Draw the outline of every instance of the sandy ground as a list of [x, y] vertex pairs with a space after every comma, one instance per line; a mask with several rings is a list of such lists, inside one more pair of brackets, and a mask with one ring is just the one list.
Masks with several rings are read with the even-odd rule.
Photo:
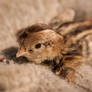
[[[76, 78], [74, 83], [73, 84], [69, 84], [64, 80], [54, 74], [48, 67], [40, 65], [37, 65], [29, 63], [26, 63], [18, 64], [26, 60], [22, 59], [18, 60], [16, 60], [15, 55], [17, 50], [16, 48], [18, 45], [16, 41], [16, 37], [15, 36], [16, 32], [20, 29], [28, 26], [35, 23], [49, 23], [53, 17], [57, 16], [59, 14], [64, 19], [62, 20], [71, 19], [80, 19], [87, 18], [92, 16], [92, 0], [47, 0], [0, 0], [0, 51], [4, 50], [4, 53], [10, 61], [10, 64], [0, 63], [0, 92], [68, 92], [92, 92], [92, 63], [90, 60], [89, 63], [88, 63], [81, 65], [81, 66], [76, 74]], [[74, 9], [75, 13], [74, 15], [73, 11], [70, 15], [64, 12], [69, 8]], [[18, 63], [13, 63], [15, 61]], [[64, 15], [65, 13], [65, 17]], [[74, 16], [75, 14], [75, 18]]]

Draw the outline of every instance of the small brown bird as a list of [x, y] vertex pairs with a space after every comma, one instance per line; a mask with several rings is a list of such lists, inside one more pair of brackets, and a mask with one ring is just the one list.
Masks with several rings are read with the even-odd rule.
[[90, 43], [92, 44], [92, 22], [91, 20], [87, 20], [85, 21], [78, 21], [68, 22], [61, 25], [55, 30], [54, 30], [47, 25], [45, 24], [37, 24], [33, 25], [30, 27], [20, 30], [17, 34], [18, 38], [18, 42], [20, 47], [16, 56], [18, 57], [23, 56], [27, 57], [30, 60], [28, 61], [32, 61], [38, 64], [45, 62], [52, 62], [53, 69], [56, 74], [60, 74], [61, 75], [69, 81], [71, 81], [70, 82], [74, 80], [74, 77], [76, 69], [84, 59], [88, 59], [88, 56], [92, 55], [92, 52], [89, 50], [92, 50], [92, 46], [91, 48]]

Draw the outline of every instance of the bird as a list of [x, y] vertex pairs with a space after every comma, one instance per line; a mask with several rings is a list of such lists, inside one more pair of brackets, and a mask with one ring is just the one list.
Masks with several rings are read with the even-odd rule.
[[92, 48], [90, 45], [91, 42], [92, 44], [92, 20], [90, 19], [86, 20], [82, 20], [67, 22], [58, 26], [56, 29], [54, 29], [50, 26], [46, 24], [40, 24], [42, 23], [34, 24], [31, 26], [25, 28], [18, 31], [17, 36], [17, 42], [19, 43], [19, 47], [18, 51], [16, 55], [16, 57], [24, 56], [27, 57], [28, 60], [35, 63], [36, 64], [48, 63], [48, 65], [50, 64], [52, 65], [52, 69], [55, 74], [62, 76], [62, 78], [66, 79], [69, 82], [73, 82], [75, 78], [76, 69], [79, 67], [84, 60], [88, 59], [88, 57], [92, 55], [91, 51], [92, 49]]

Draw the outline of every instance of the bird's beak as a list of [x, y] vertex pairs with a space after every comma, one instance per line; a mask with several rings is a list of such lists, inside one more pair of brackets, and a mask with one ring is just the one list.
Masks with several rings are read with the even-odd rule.
[[16, 56], [17, 58], [21, 56], [23, 56], [27, 53], [22, 49], [22, 51], [20, 48], [16, 54]]

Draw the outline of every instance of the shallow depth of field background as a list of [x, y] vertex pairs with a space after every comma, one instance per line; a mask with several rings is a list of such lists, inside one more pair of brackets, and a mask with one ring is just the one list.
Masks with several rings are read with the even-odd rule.
[[[15, 35], [18, 30], [25, 27], [29, 26], [35, 23], [49, 23], [52, 18], [55, 17], [59, 11], [61, 15], [68, 9], [73, 9], [75, 12], [75, 19], [83, 19], [87, 18], [92, 17], [92, 0], [0, 0], [0, 52], [5, 49], [14, 46], [14, 47], [18, 46]], [[92, 92], [92, 63], [90, 64], [84, 64], [79, 68], [80, 73], [76, 75], [77, 77], [75, 83], [76, 84], [69, 84], [64, 80], [52, 73], [52, 71], [47, 67], [39, 65], [31, 64], [11, 64], [9, 65], [0, 63], [0, 92]]]

